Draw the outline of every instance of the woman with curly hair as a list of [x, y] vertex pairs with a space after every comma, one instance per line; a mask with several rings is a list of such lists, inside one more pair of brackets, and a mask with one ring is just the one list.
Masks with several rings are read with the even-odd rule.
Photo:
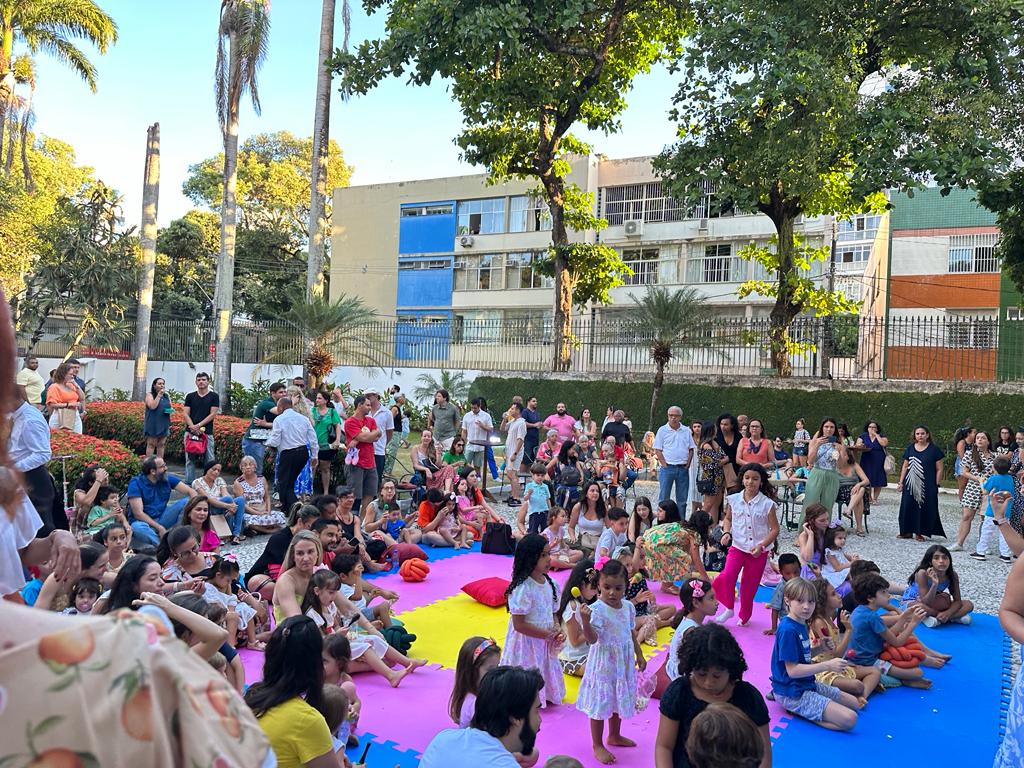
[[519, 541], [515, 551], [511, 581], [506, 591], [507, 609], [511, 614], [500, 664], [538, 668], [545, 681], [541, 694], [541, 703], [560, 704], [565, 694], [565, 683], [558, 655], [565, 638], [558, 617], [558, 589], [548, 574], [550, 566], [550, 550], [548, 540], [539, 534], [527, 534]]

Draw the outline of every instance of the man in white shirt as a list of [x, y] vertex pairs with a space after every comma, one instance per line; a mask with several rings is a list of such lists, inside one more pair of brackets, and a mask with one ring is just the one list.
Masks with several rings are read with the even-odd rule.
[[373, 418], [376, 423], [381, 434], [374, 442], [374, 454], [378, 483], [378, 488], [381, 486], [386, 462], [386, 448], [394, 433], [394, 417], [389, 408], [382, 405], [380, 393], [375, 389], [371, 388], [363, 392], [370, 407], [369, 416]]
[[513, 402], [508, 412], [509, 419], [505, 449], [505, 473], [508, 478], [510, 486], [510, 495], [507, 502], [510, 506], [519, 506], [521, 498], [519, 479], [519, 471], [523, 461], [525, 452], [525, 441], [527, 430], [526, 422], [522, 416], [523, 407], [519, 403]]
[[316, 472], [318, 465], [318, 438], [309, 418], [293, 409], [291, 399], [283, 396], [277, 403], [279, 413], [273, 422], [270, 435], [266, 442], [266, 446], [276, 448], [279, 454], [279, 459], [277, 476], [278, 485], [277, 489], [283, 512], [287, 515], [297, 500], [294, 488], [295, 482], [308, 461], [312, 472]]
[[462, 436], [465, 443], [465, 456], [468, 464], [476, 468], [482, 483], [486, 486], [486, 474], [483, 469], [486, 453], [486, 448], [489, 443], [490, 435], [494, 428], [490, 414], [482, 410], [482, 402], [479, 397], [473, 399], [470, 404], [470, 411], [463, 415], [461, 424]]
[[668, 423], [659, 428], [652, 443], [660, 466], [658, 475], [660, 491], [659, 501], [671, 499], [673, 484], [675, 485], [675, 500], [682, 514], [686, 512], [689, 489], [689, 467], [695, 452], [695, 445], [690, 428], [682, 423], [682, 409], [676, 405], [668, 408]]
[[[9, 446], [10, 459], [16, 468], [23, 473], [30, 501], [43, 522], [44, 536], [57, 527], [67, 529], [66, 516], [63, 521], [54, 519], [53, 508], [56, 495], [53, 479], [48, 470], [47, 464], [51, 459], [50, 429], [45, 418], [39, 410], [25, 398], [25, 389], [21, 386], [16, 386], [18, 405], [11, 417], [11, 430]], [[61, 522], [65, 524], [54, 525]]]
[[543, 679], [537, 670], [506, 666], [499, 666], [486, 673], [480, 684], [473, 717], [468, 728], [454, 728], [441, 731], [426, 748], [420, 762], [420, 768], [519, 768], [521, 764], [534, 765], [538, 757], [535, 744], [541, 723], [539, 693], [543, 686]]

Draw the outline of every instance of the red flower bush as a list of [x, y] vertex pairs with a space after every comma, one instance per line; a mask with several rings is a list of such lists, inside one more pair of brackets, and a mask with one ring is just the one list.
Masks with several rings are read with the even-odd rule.
[[[145, 438], [143, 432], [144, 404], [140, 402], [108, 401], [89, 402], [83, 421], [83, 427], [86, 434], [105, 439], [117, 440], [138, 454], [145, 454]], [[236, 472], [242, 455], [241, 442], [250, 420], [224, 415], [215, 417], [214, 430], [216, 458], [228, 469]], [[173, 405], [174, 412], [171, 416], [170, 432], [165, 446], [165, 457], [183, 463], [185, 459], [184, 448], [185, 423], [182, 405]]]
[[110, 484], [123, 492], [131, 478], [139, 473], [140, 462], [137, 456], [129, 450], [119, 441], [102, 439], [65, 430], [51, 430], [50, 437], [53, 458], [48, 467], [52, 475], [60, 482], [62, 478], [62, 462], [55, 457], [70, 456], [63, 463], [66, 467], [68, 483], [72, 486], [79, 478], [86, 467], [96, 464], [105, 469], [110, 477]]

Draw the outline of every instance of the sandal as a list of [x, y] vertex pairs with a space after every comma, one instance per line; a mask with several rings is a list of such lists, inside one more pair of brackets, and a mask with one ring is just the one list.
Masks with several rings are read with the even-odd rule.
[[864, 530], [856, 530], [855, 533], [858, 537], [866, 537], [868, 533]]

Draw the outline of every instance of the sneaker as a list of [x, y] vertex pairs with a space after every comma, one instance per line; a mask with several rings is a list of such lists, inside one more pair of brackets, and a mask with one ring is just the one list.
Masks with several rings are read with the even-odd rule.
[[714, 617], [713, 621], [720, 624], [723, 624], [734, 616], [734, 612], [730, 609], [726, 609], [725, 611], [721, 613]]
[[959, 543], [955, 543], [948, 548], [950, 552], [960, 552], [964, 550], [963, 546]]
[[975, 560], [985, 562], [987, 559], [986, 555], [976, 552], [969, 553], [969, 557]]
[[1009, 556], [1000, 555], [1000, 561], [1008, 564], [1013, 562], [1013, 557]]
[[507, 506], [513, 507], [517, 507], [521, 505], [521, 500], [511, 497], [509, 497], [506, 501]]
[[956, 624], [957, 623], [964, 625], [969, 625], [973, 622], [970, 614], [965, 615], [953, 620]]
[[770, 701], [775, 701], [775, 696], [773, 691], [769, 690], [767, 694], [765, 694], [765, 699], [769, 700]]
[[926, 627], [933, 628], [937, 627], [939, 623], [937, 619], [933, 616], [927, 616], [922, 622]]

